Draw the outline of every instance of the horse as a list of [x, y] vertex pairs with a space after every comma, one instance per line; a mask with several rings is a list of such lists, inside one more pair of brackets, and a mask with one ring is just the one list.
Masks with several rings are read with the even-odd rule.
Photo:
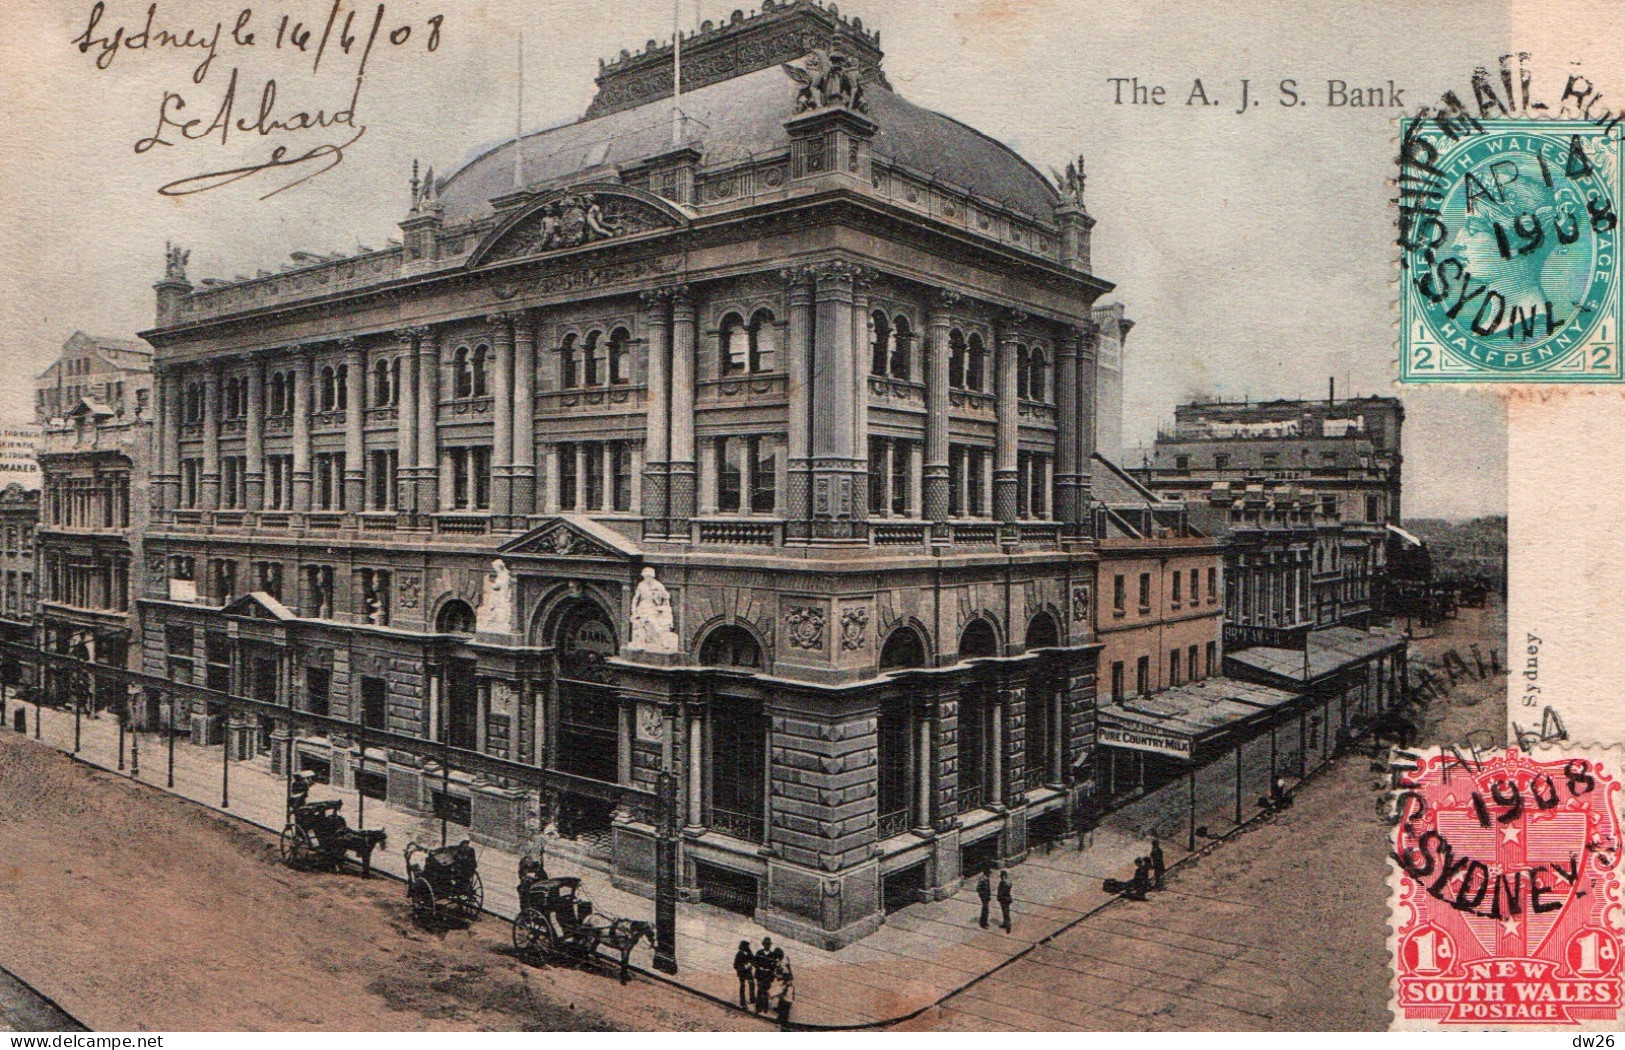
[[655, 931], [652, 924], [645, 921], [620, 918], [612, 922], [602, 937], [600, 943], [619, 953], [620, 959], [619, 979], [621, 984], [626, 985], [629, 979], [629, 956], [641, 940], [647, 940], [652, 947], [655, 942]]

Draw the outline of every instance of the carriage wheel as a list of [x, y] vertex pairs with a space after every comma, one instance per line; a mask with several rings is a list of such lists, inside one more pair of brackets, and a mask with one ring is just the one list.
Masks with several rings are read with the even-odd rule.
[[302, 869], [310, 867], [315, 856], [316, 851], [307, 831], [292, 822], [284, 828], [279, 841], [279, 849], [284, 862], [289, 868]]
[[553, 931], [545, 914], [534, 908], [527, 907], [515, 918], [513, 926], [513, 942], [516, 949], [525, 954], [551, 955], [555, 949]]
[[408, 886], [408, 894], [414, 920], [423, 925], [433, 925], [437, 918], [437, 904], [432, 887], [420, 875], [413, 875]]
[[464, 918], [471, 922], [478, 918], [483, 906], [483, 885], [477, 872], [470, 875], [466, 891], [461, 902]]

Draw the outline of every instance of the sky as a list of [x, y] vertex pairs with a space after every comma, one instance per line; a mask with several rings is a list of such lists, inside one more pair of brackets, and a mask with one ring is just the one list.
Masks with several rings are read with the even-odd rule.
[[[1195, 397], [1322, 397], [1332, 377], [1340, 394], [1400, 394], [1405, 402], [1406, 516], [1462, 517], [1506, 512], [1506, 409], [1493, 393], [1396, 387], [1391, 162], [1399, 113], [1435, 99], [1505, 51], [1506, 25], [1481, 4], [1365, 2], [1216, 4], [1057, 0], [852, 0], [839, 8], [881, 31], [888, 79], [911, 102], [944, 112], [1014, 147], [1043, 171], [1085, 157], [1095, 266], [1136, 323], [1127, 351], [1125, 443], [1149, 442], [1179, 402]], [[671, 0], [387, 0], [355, 108], [365, 132], [333, 170], [267, 200], [261, 177], [191, 196], [162, 196], [157, 188], [190, 175], [263, 161], [271, 145], [319, 138], [185, 142], [135, 151], [144, 137], [180, 138], [157, 119], [167, 91], [183, 96], [189, 109], [172, 117], [211, 119], [236, 68], [239, 116], [253, 117], [266, 79], [277, 79], [279, 108], [344, 108], [377, 4], [361, 5], [350, 55], [334, 45], [313, 73], [310, 53], [272, 45], [283, 17], [321, 29], [332, 0], [291, 0], [252, 8], [253, 48], [228, 42], [244, 2], [162, 1], [153, 28], [223, 32], [213, 63], [200, 71], [202, 48], [120, 49], [98, 70], [99, 46], [82, 53], [73, 41], [141, 27], [150, 0], [106, 0], [97, 29], [88, 32], [92, 2], [14, 0], [1, 50], [8, 108], [0, 187], [8, 218], [0, 227], [0, 421], [31, 417], [31, 382], [75, 329], [126, 338], [149, 326], [167, 240], [189, 248], [192, 280], [276, 270], [293, 250], [352, 252], [399, 236], [414, 158], [443, 174], [514, 133], [520, 34], [525, 68], [524, 126], [531, 129], [575, 120], [591, 100], [599, 60], [671, 35]], [[1333, 79], [1353, 88], [1381, 87], [1382, 107], [1334, 106]], [[684, 22], [727, 19], [735, 3], [677, 0]], [[1163, 88], [1164, 105], [1130, 103], [1132, 87], [1112, 78]], [[1304, 104], [1282, 106], [1286, 78]], [[1243, 77], [1253, 104], [1238, 115]]]

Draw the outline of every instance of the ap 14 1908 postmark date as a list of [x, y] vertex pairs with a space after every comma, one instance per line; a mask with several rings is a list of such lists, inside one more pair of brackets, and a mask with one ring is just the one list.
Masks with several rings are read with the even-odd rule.
[[1582, 750], [1534, 757], [1512, 748], [1492, 757], [1466, 757], [1448, 749], [1424, 755], [1401, 775], [1398, 821], [1393, 834], [1392, 906], [1395, 1022], [1399, 1027], [1536, 1025], [1545, 1027], [1614, 1023], [1621, 1009], [1620, 783], [1610, 763]]
[[1417, 382], [1617, 382], [1625, 379], [1620, 327], [1619, 211], [1623, 190], [1619, 125], [1573, 120], [1488, 119], [1454, 123], [1420, 116], [1403, 122], [1403, 154], [1411, 178], [1423, 181], [1419, 206], [1407, 209], [1402, 238], [1400, 378]]

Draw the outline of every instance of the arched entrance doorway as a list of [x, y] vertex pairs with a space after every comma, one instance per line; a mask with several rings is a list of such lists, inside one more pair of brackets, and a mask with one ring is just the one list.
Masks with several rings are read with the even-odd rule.
[[[549, 633], [554, 646], [557, 670], [558, 700], [556, 768], [565, 773], [609, 785], [617, 782], [620, 744], [618, 699], [610, 682], [606, 661], [618, 652], [618, 636], [607, 612], [597, 603], [584, 597], [568, 601], [552, 615]], [[584, 837], [608, 849], [607, 837], [615, 807], [615, 793], [566, 792], [560, 794], [556, 820], [559, 833], [568, 838]]]
[[1025, 780], [1029, 788], [1060, 781], [1061, 765], [1057, 743], [1060, 738], [1058, 696], [1060, 681], [1053, 655], [1042, 654], [1042, 650], [1059, 648], [1061, 641], [1057, 620], [1048, 612], [1039, 612], [1028, 624], [1025, 646], [1028, 653], [1041, 653], [1028, 669], [1025, 700]]
[[[476, 661], [465, 656], [453, 656], [447, 660], [444, 672], [445, 715], [444, 727], [445, 741], [451, 748], [477, 751], [479, 743], [479, 694]], [[456, 636], [471, 636], [475, 633], [476, 613], [467, 602], [460, 599], [451, 599], [442, 606], [436, 617], [437, 633]]]
[[[985, 672], [971, 672], [961, 690], [959, 713], [959, 810], [965, 812], [985, 806], [988, 797], [992, 767], [990, 759], [993, 705], [996, 682]], [[958, 648], [961, 661], [996, 656], [999, 649], [996, 631], [987, 619], [979, 617], [970, 621], [962, 631]]]

